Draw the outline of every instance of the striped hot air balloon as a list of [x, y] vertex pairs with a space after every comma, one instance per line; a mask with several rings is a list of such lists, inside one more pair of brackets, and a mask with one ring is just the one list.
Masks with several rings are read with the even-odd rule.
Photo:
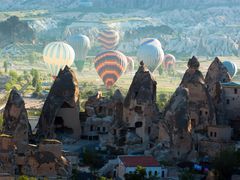
[[75, 56], [75, 53], [72, 47], [69, 45], [63, 42], [51, 42], [44, 48], [43, 53], [43, 59], [46, 64], [47, 64], [48, 68], [49, 69], [52, 76], [55, 77], [58, 75], [59, 70], [64, 68], [66, 65], [70, 67], [73, 64]]
[[68, 38], [67, 41], [73, 48], [75, 52], [75, 63], [77, 67], [77, 69], [81, 72], [83, 68], [84, 64], [84, 62], [86, 59], [86, 57], [90, 48], [90, 41], [88, 37], [84, 35], [78, 34], [80, 35], [73, 35]]
[[106, 51], [102, 53], [97, 55], [95, 59], [95, 68], [98, 74], [103, 81], [106, 87], [109, 88], [116, 82], [125, 71], [127, 66], [127, 60], [126, 56], [122, 53], [118, 51]]
[[105, 51], [106, 50], [114, 50], [117, 46], [119, 43], [120, 38], [119, 33], [118, 31], [112, 30], [103, 30], [105, 31], [101, 31], [98, 35], [98, 38], [97, 38], [99, 42]]
[[147, 41], [146, 41], [140, 45], [140, 46], [137, 53], [137, 58], [139, 62], [143, 61], [146, 66], [147, 64], [148, 69], [152, 72], [158, 68], [161, 64], [163, 60], [164, 56], [164, 53], [160, 45], [161, 45], [160, 41], [159, 44], [155, 39], [151, 39]]
[[167, 54], [164, 56], [163, 65], [164, 69], [168, 71], [169, 70], [174, 68], [175, 67], [176, 59], [172, 54]]
[[127, 63], [126, 73], [130, 73], [134, 71], [134, 61], [132, 57], [128, 56], [127, 57], [127, 61], [128, 65]]
[[224, 61], [223, 64], [226, 68], [231, 77], [234, 77], [237, 73], [237, 66], [234, 62], [228, 61]]

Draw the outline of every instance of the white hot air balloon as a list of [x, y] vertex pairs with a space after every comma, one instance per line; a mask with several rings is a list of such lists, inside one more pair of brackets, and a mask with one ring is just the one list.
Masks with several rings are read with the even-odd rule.
[[52, 42], [47, 45], [46, 46], [43, 51], [43, 59], [45, 63], [46, 63], [51, 74], [54, 78], [58, 75], [59, 70], [64, 68], [65, 66], [69, 66], [69, 67], [73, 64], [75, 57], [75, 53], [72, 47], [66, 43], [62, 42]]

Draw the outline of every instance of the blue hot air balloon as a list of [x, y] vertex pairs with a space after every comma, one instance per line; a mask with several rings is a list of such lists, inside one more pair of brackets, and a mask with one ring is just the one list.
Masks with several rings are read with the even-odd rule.
[[228, 61], [224, 61], [223, 64], [226, 68], [231, 77], [234, 77], [236, 75], [237, 71], [237, 66], [234, 62]]
[[142, 61], [143, 61], [146, 66], [147, 64], [148, 69], [152, 72], [157, 69], [162, 62], [164, 57], [164, 53], [161, 47], [161, 43], [156, 39], [149, 39], [142, 43], [139, 48], [137, 54], [137, 58], [139, 62]]

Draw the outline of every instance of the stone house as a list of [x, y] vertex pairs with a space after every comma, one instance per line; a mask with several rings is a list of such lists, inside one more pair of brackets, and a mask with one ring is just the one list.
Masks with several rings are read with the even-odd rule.
[[121, 155], [123, 156], [118, 156], [118, 164], [116, 168], [116, 177], [117, 177], [122, 180], [126, 179], [124, 177], [125, 174], [131, 174], [135, 172], [137, 168], [137, 166], [141, 166], [141, 167], [145, 168], [146, 172], [146, 176], [149, 177], [154, 176], [158, 177], [163, 178], [167, 177], [167, 169], [161, 166], [157, 160], [154, 157], [150, 156], [143, 156], [145, 155], [139, 156], [141, 155], [137, 156]]

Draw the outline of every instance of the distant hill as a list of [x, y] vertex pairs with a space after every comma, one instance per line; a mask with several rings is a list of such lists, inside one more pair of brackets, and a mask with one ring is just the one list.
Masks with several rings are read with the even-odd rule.
[[1, 0], [0, 10], [7, 10], [30, 9], [68, 9], [77, 8], [81, 6], [90, 6], [98, 8], [105, 8], [116, 9], [114, 8], [131, 9], [136, 8], [143, 9], [150, 8], [159, 9], [186, 8], [199, 8], [215, 6], [230, 5], [240, 5], [240, 0], [50, 0], [52, 1], [46, 0], [20, 0], [22, 1], [16, 0]]
[[25, 42], [29, 43], [33, 42], [34, 38], [34, 32], [32, 28], [30, 27], [29, 26], [27, 22], [21, 21], [20, 21], [18, 17], [14, 16], [12, 16], [5, 21], [0, 22], [0, 47], [3, 47], [13, 43], [21, 43]]

